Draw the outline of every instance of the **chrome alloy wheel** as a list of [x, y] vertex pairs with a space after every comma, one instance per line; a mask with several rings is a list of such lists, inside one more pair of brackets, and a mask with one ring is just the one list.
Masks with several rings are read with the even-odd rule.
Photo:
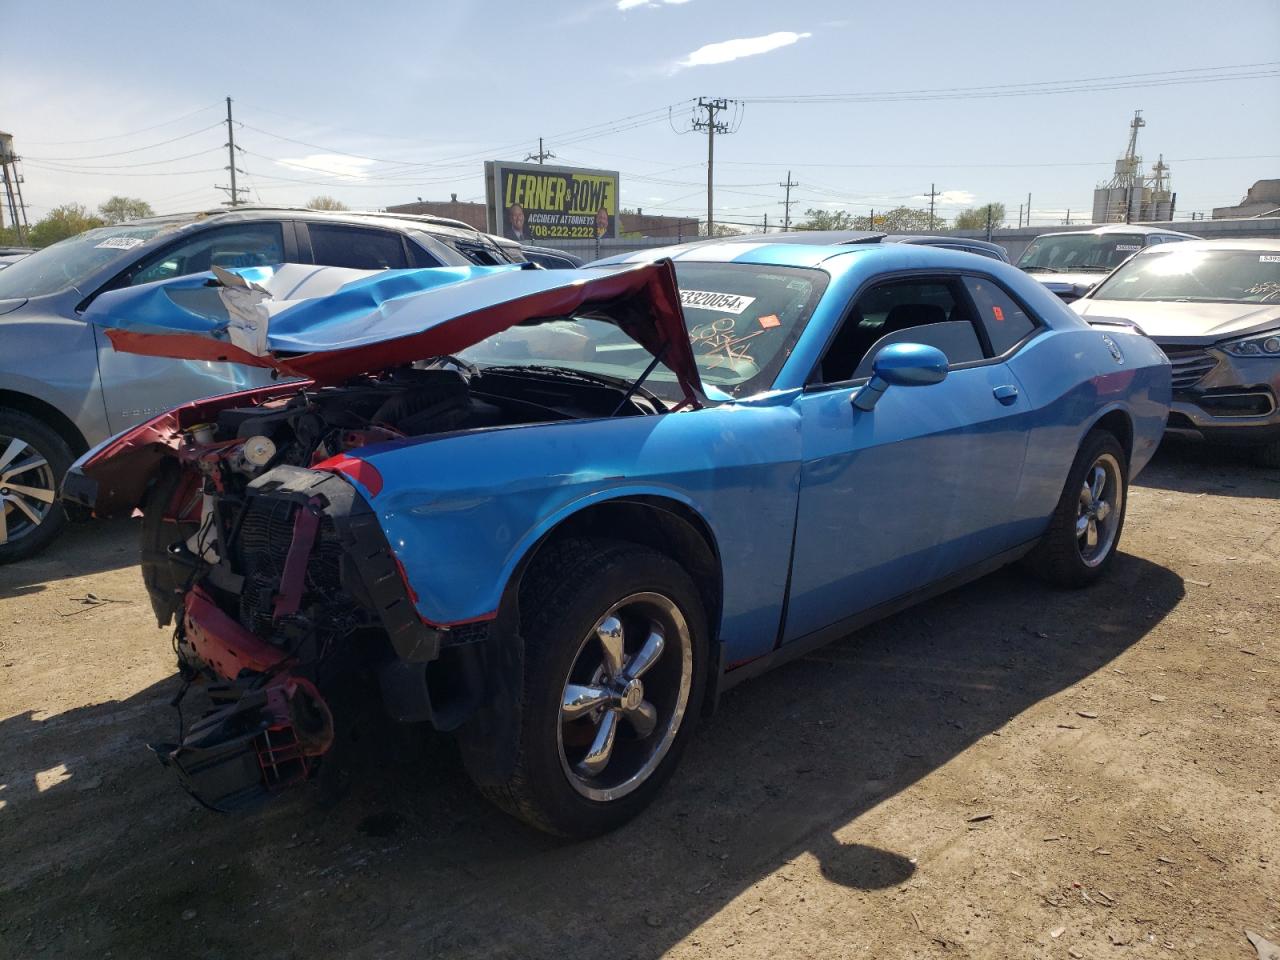
[[0, 544], [17, 540], [35, 531], [54, 508], [56, 499], [56, 484], [53, 470], [44, 457], [20, 437], [0, 436]]
[[675, 740], [688, 705], [693, 679], [692, 643], [689, 628], [679, 608], [664, 595], [649, 592], [630, 595], [613, 605], [598, 621], [579, 646], [562, 691], [558, 730], [558, 746], [562, 770], [577, 792], [594, 801], [613, 801], [641, 786], [659, 766]]
[[1076, 528], [1077, 544], [1081, 558], [1087, 567], [1096, 567], [1106, 559], [1114, 544], [1123, 505], [1124, 491], [1122, 486], [1120, 465], [1112, 454], [1103, 452], [1087, 471], [1080, 492]]

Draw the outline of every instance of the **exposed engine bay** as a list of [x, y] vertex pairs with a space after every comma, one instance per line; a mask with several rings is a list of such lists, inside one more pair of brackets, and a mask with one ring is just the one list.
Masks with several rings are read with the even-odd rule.
[[183, 677], [207, 689], [211, 707], [195, 725], [180, 724], [178, 743], [156, 744], [154, 750], [198, 800], [215, 809], [232, 810], [312, 775], [335, 741], [334, 703], [353, 682], [375, 686], [393, 719], [431, 722], [440, 730], [455, 727], [467, 717], [480, 694], [476, 683], [439, 683], [433, 692], [428, 667], [435, 664], [475, 678], [474, 649], [487, 635], [488, 623], [448, 627], [425, 623], [417, 614], [411, 589], [368, 504], [341, 469], [345, 457], [363, 447], [453, 432], [577, 418], [653, 414], [666, 407], [656, 397], [623, 383], [556, 368], [474, 367], [451, 356], [320, 389], [308, 384], [260, 403], [221, 406], [209, 420], [183, 428], [174, 464], [151, 489], [144, 515], [143, 574], [160, 623], [176, 619], [174, 643]]

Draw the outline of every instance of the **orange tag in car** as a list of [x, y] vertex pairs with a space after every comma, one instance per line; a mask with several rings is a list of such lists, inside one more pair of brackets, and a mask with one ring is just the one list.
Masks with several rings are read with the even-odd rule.
[[993, 305], [992, 309], [995, 320], [1002, 322], [1004, 319], [1004, 314], [1002, 308], [997, 305]]
[[772, 328], [780, 326], [781, 322], [777, 316], [772, 314], [759, 317], [759, 322], [762, 327], [766, 329]]

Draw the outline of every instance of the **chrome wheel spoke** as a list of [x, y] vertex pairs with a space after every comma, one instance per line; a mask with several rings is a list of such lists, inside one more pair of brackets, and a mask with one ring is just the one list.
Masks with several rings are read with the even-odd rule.
[[650, 633], [642, 649], [628, 661], [624, 674], [627, 679], [634, 679], [642, 677], [656, 662], [661, 655], [665, 646], [665, 638], [660, 623], [652, 622]]
[[590, 749], [577, 766], [580, 772], [587, 776], [596, 776], [602, 772], [608, 764], [612, 754], [616, 734], [618, 715], [616, 711], [610, 710], [605, 712], [598, 731]]
[[1086, 535], [1090, 521], [1088, 514], [1081, 514], [1078, 518], [1076, 524], [1076, 534], [1078, 538], [1083, 537]]
[[13, 477], [16, 477], [28, 471], [43, 467], [47, 465], [47, 461], [38, 455], [27, 460], [14, 464], [8, 468], [0, 471], [0, 481], [6, 481]]
[[21, 497], [14, 496], [7, 499], [28, 518], [33, 525], [37, 525], [42, 522], [43, 515]]
[[1112, 509], [1110, 503], [1103, 501], [1098, 504], [1096, 511], [1096, 517], [1098, 521], [1105, 521], [1111, 513]]
[[596, 635], [602, 647], [604, 666], [608, 678], [613, 679], [622, 676], [624, 652], [624, 633], [621, 621], [616, 616], [608, 616], [596, 626]]
[[8, 445], [4, 452], [0, 454], [0, 472], [8, 473], [7, 467], [14, 462], [20, 453], [28, 448], [28, 444], [19, 438], [13, 438]]
[[639, 737], [643, 739], [652, 734], [657, 724], [658, 716], [656, 708], [648, 701], [643, 701], [637, 708], [624, 714]]
[[611, 698], [610, 692], [598, 686], [569, 684], [565, 688], [561, 711], [562, 717], [566, 720], [575, 720], [585, 715], [602, 704], [608, 703]]
[[1091, 499], [1096, 504], [1101, 498], [1106, 486], [1106, 470], [1100, 465], [1095, 465], [1092, 472], [1092, 479], [1089, 486]]
[[56, 497], [52, 490], [30, 486], [8, 483], [4, 488], [11, 494], [16, 495], [15, 499], [26, 497], [46, 503], [52, 503]]
[[1095, 520], [1089, 518], [1085, 538], [1086, 546], [1091, 550], [1096, 548], [1099, 540], [1098, 533], [1098, 527]]
[[8, 525], [7, 521], [8, 511], [6, 504], [7, 502], [4, 498], [0, 498], [0, 544], [5, 544], [8, 540]]

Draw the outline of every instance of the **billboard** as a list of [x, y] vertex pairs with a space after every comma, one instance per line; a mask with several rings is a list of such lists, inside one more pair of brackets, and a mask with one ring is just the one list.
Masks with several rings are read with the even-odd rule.
[[619, 172], [514, 162], [486, 161], [485, 172], [489, 231], [523, 243], [551, 245], [560, 240], [590, 240], [616, 237], [618, 232]]

